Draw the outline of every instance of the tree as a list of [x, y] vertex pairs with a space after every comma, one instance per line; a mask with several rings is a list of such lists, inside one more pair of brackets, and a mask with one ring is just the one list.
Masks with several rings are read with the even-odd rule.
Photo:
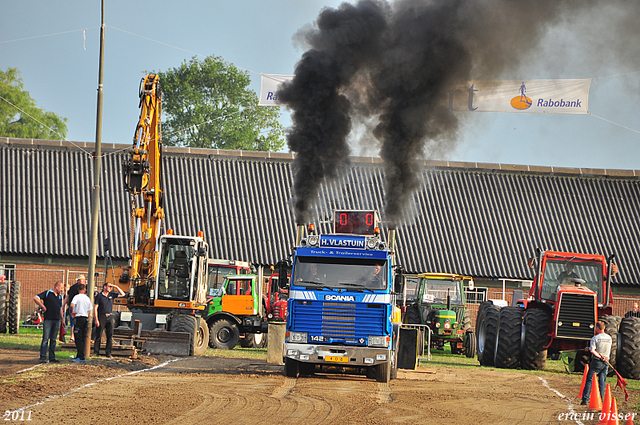
[[37, 107], [37, 103], [24, 88], [23, 82], [18, 69], [9, 67], [6, 71], [0, 70], [0, 136], [5, 137], [64, 140], [67, 133], [66, 119], [52, 112], [48, 112]]
[[185, 61], [177, 68], [171, 68], [165, 72], [158, 72], [163, 96], [163, 143], [168, 145], [228, 149], [271, 151], [276, 151], [284, 146], [283, 127], [278, 120], [280, 113], [279, 107], [258, 107], [258, 98], [255, 92], [249, 89], [250, 79], [248, 73], [239, 70], [233, 65], [225, 62], [219, 57], [210, 56], [199, 62], [194, 56], [189, 62]]

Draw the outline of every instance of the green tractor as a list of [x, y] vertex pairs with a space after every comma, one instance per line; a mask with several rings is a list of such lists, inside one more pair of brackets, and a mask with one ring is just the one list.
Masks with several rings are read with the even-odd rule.
[[[473, 281], [471, 277], [454, 274], [434, 273], [424, 273], [406, 276], [406, 309], [403, 322], [407, 324], [426, 325], [430, 330], [431, 347], [442, 350], [447, 342], [449, 343], [453, 354], [464, 354], [470, 358], [475, 357], [476, 341], [472, 326], [470, 312], [465, 308], [466, 302], [463, 282], [467, 281], [470, 289], [473, 289]], [[429, 340], [425, 337], [425, 343]]]

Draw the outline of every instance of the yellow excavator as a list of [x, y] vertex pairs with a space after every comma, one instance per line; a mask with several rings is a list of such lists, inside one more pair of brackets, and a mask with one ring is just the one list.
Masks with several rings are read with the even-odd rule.
[[133, 146], [124, 164], [125, 186], [131, 197], [130, 256], [129, 266], [107, 270], [107, 282], [117, 282], [126, 295], [113, 301], [115, 306], [127, 306], [128, 310], [120, 312], [114, 336], [137, 335], [144, 343], [144, 348], [147, 352], [157, 354], [192, 355], [204, 354], [209, 342], [209, 329], [204, 317], [207, 287], [208, 247], [200, 231], [197, 236], [176, 236], [171, 229], [162, 235], [162, 222], [164, 218], [162, 178], [161, 110], [162, 96], [158, 74], [148, 74], [142, 79], [139, 92], [140, 102], [140, 116], [134, 135]]

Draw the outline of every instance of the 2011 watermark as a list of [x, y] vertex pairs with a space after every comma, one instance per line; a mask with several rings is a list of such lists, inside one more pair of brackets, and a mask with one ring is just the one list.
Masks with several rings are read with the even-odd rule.
[[[580, 413], [576, 412], [571, 412], [569, 413], [560, 413], [558, 416], [558, 420], [561, 421], [565, 420], [570, 421], [586, 421], [597, 420], [601, 421], [615, 419], [613, 413], [584, 412]], [[627, 421], [630, 419], [635, 420], [635, 418], [638, 413], [618, 413], [616, 418], [620, 421]]]
[[31, 421], [31, 411], [19, 410], [12, 411], [6, 410], [3, 415], [1, 419], [5, 421]]

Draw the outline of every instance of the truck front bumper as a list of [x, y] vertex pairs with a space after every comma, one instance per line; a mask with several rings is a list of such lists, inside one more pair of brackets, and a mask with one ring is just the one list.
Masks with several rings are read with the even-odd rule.
[[390, 349], [386, 348], [322, 345], [291, 343], [285, 343], [283, 357], [306, 363], [321, 364], [327, 364], [335, 366], [353, 367], [360, 366], [370, 366], [387, 363], [390, 359], [391, 353]]

